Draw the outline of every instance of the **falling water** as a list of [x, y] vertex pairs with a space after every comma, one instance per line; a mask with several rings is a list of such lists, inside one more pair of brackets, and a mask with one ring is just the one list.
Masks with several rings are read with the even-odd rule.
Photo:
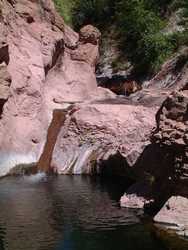
[[46, 181], [47, 180], [47, 176], [46, 173], [42, 172], [38, 172], [38, 173], [32, 175], [26, 176], [24, 176], [25, 181], [27, 181], [33, 183], [42, 181]]

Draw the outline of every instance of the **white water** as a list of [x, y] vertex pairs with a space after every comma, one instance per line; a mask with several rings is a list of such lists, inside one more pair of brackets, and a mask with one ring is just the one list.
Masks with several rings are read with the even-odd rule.
[[39, 173], [32, 175], [28, 176], [24, 176], [24, 180], [28, 181], [29, 182], [36, 183], [37, 182], [44, 181], [48, 178], [47, 177], [46, 173], [42, 172], [39, 172]]
[[31, 164], [38, 161], [38, 160], [34, 154], [20, 154], [13, 152], [6, 153], [0, 152], [0, 176], [4, 176], [8, 174], [10, 170], [16, 166], [17, 166], [21, 164]]

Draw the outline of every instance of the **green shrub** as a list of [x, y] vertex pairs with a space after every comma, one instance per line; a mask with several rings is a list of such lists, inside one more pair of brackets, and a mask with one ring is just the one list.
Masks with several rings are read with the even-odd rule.
[[92, 24], [97, 26], [99, 28], [104, 29], [105, 25], [110, 23], [114, 15], [114, 8], [115, 4], [113, 0], [75, 0], [75, 2], [74, 6], [72, 10], [73, 21], [74, 25], [77, 29], [84, 25], [88, 24]]
[[[188, 45], [188, 0], [115, 0], [117, 1], [109, 0], [54, 0], [55, 3], [60, 13], [64, 18], [67, 23], [72, 25], [77, 30], [82, 26], [88, 24], [92, 24], [98, 27], [102, 32], [110, 29], [110, 27], [116, 27], [116, 35], [122, 54], [127, 57], [138, 73], [154, 73], [160, 68], [161, 64], [179, 48], [183, 45]], [[167, 17], [172, 11], [176, 11], [181, 8], [181, 23], [186, 29], [182, 32], [176, 32], [172, 34], [166, 34], [162, 32], [168, 22]], [[119, 67], [115, 61], [116, 68]]]
[[170, 57], [175, 50], [176, 49], [176, 45], [173, 41], [170, 36], [162, 34], [161, 32], [157, 32], [159, 33], [152, 34], [148, 34], [140, 41], [138, 49], [139, 51], [140, 49], [142, 57], [141, 59], [141, 63], [137, 63], [138, 71], [140, 68], [141, 72], [142, 72], [146, 70], [151, 73], [156, 72], [160, 69], [160, 67], [168, 57]]
[[153, 10], [148, 8], [148, 5], [146, 1], [134, 0], [124, 0], [119, 3], [117, 11], [119, 32], [120, 32], [122, 39], [122, 48], [125, 52], [129, 59], [133, 64], [138, 72], [141, 73], [148, 71], [152, 73], [157, 70], [167, 57], [171, 55], [175, 48], [173, 43], [169, 36], [162, 33], [161, 31], [165, 26], [165, 21], [161, 19], [159, 15]]
[[60, 14], [64, 19], [66, 23], [72, 26], [72, 9], [74, 5], [74, 0], [54, 0], [55, 5]]

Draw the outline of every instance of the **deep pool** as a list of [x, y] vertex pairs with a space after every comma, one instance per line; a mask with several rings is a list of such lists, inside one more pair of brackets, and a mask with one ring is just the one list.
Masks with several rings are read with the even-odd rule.
[[94, 178], [78, 176], [41, 177], [31, 177], [7, 178], [0, 180], [0, 250], [6, 249], [11, 250], [165, 250], [163, 243], [155, 237], [145, 224], [141, 223], [139, 214], [135, 211], [124, 209], [120, 209], [118, 202], [123, 190], [117, 181], [113, 183], [112, 181], [105, 182], [98, 178]]

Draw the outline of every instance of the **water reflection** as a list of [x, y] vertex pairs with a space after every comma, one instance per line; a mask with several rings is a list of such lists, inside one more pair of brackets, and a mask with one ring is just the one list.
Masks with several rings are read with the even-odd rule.
[[140, 222], [137, 216], [133, 211], [120, 209], [117, 202], [123, 190], [119, 190], [119, 185], [107, 185], [97, 179], [92, 179], [88, 177], [74, 176], [61, 176], [59, 177], [44, 178], [37, 182], [24, 178], [8, 178], [1, 180], [0, 185], [0, 249], [13, 250], [110, 250], [152, 250], [165, 249], [161, 244], [161, 242], [152, 237], [151, 233]]

